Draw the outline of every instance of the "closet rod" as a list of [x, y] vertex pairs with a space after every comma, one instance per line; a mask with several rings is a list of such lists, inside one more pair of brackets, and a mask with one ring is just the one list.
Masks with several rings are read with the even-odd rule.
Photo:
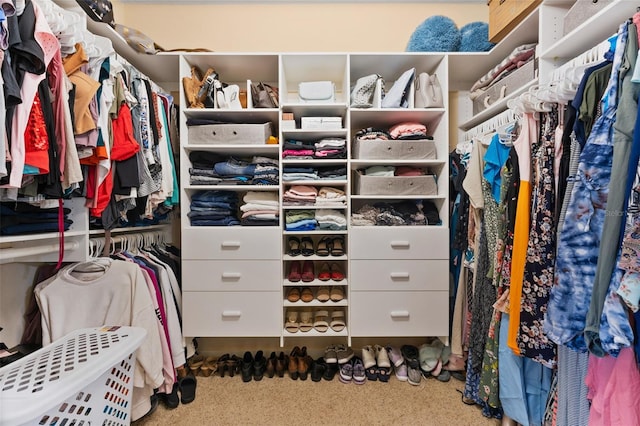
[[[53, 243], [51, 244], [34, 246], [32, 247], [16, 247], [2, 248], [0, 251], [0, 264], [9, 263], [13, 262], [16, 259], [39, 255], [58, 252], [60, 247], [58, 243]], [[80, 243], [76, 241], [71, 242], [64, 243], [64, 252], [79, 249], [80, 247]]]
[[468, 141], [477, 136], [480, 136], [495, 130], [501, 127], [518, 120], [517, 113], [509, 108], [501, 113], [466, 131], [463, 135], [463, 140]]

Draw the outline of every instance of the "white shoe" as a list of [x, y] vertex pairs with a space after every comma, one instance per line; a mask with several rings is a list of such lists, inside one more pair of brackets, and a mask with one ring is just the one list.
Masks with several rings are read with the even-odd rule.
[[367, 345], [362, 348], [362, 358], [365, 369], [368, 369], [372, 367], [376, 366], [376, 354], [375, 350], [371, 345]]
[[378, 367], [385, 368], [389, 368], [391, 367], [391, 363], [388, 354], [386, 350], [383, 346], [378, 345], [374, 345], [374, 349], [377, 355], [377, 359], [376, 360]]

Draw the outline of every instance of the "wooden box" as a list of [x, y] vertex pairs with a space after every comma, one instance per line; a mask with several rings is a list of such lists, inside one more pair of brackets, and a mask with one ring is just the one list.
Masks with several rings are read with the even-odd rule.
[[532, 11], [543, 1], [541, 0], [489, 0], [489, 40], [493, 43], [498, 43], [512, 30]]

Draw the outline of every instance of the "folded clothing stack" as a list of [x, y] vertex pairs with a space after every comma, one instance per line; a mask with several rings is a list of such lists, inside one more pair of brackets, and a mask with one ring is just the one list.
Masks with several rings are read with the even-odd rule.
[[343, 166], [304, 167], [294, 166], [283, 167], [283, 181], [312, 180], [347, 180], [347, 169]]
[[318, 224], [318, 228], [326, 230], [346, 230], [347, 227], [347, 223], [345, 215], [341, 211], [333, 209], [318, 209], [315, 213], [315, 218]]
[[314, 205], [318, 194], [318, 190], [314, 187], [305, 185], [293, 185], [286, 190], [283, 195], [283, 204], [289, 206], [310, 206]]
[[191, 197], [190, 211], [187, 215], [192, 226], [229, 226], [240, 225], [237, 215], [238, 203], [238, 193], [233, 191], [211, 190], [207, 191], [198, 191]]
[[193, 151], [189, 155], [192, 165], [189, 169], [190, 179], [190, 185], [216, 185], [221, 184], [225, 185], [234, 184], [267, 185], [278, 185], [279, 181], [278, 177], [279, 171], [277, 160], [269, 157], [255, 156], [251, 158], [245, 158], [225, 157], [214, 153], [201, 151]]
[[497, 83], [502, 79], [511, 73], [534, 59], [536, 47], [535, 43], [521, 45], [517, 47], [499, 64], [474, 83], [470, 91], [469, 96], [471, 100], [476, 99], [484, 94], [488, 88]]
[[346, 139], [342, 138], [324, 138], [315, 142], [302, 141], [290, 139], [285, 141], [283, 148], [282, 157], [290, 159], [316, 159], [320, 158], [339, 159], [343, 159], [347, 157]]
[[[18, 235], [40, 233], [55, 232], [59, 231], [59, 216], [60, 212], [58, 208], [43, 208], [23, 202], [4, 202], [0, 204], [0, 216], [2, 220], [0, 227], [0, 235]], [[62, 212], [63, 216], [64, 231], [68, 230], [73, 222], [68, 217], [71, 210], [65, 207]]]
[[277, 192], [253, 191], [248, 191], [243, 197], [244, 204], [239, 207], [242, 213], [241, 220], [242, 226], [277, 226], [279, 223], [279, 204]]
[[321, 187], [318, 191], [318, 196], [316, 197], [315, 204], [318, 206], [324, 206], [328, 207], [335, 206], [342, 206], [346, 204], [346, 195], [344, 191], [340, 189], [332, 187]]
[[427, 225], [437, 225], [441, 224], [437, 208], [433, 202], [428, 200], [405, 200], [395, 203], [379, 202], [372, 205], [366, 204], [353, 213], [351, 223], [355, 226], [404, 226]]
[[315, 217], [315, 212], [312, 210], [288, 210], [285, 215], [285, 229], [288, 231], [306, 231], [315, 230], [318, 225], [317, 221]]

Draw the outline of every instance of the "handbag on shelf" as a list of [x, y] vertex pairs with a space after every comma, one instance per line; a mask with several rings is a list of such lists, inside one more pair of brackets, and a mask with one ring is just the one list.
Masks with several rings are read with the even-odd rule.
[[440, 108], [444, 107], [443, 95], [440, 83], [436, 74], [431, 75], [425, 72], [421, 72], [416, 80], [415, 101], [415, 108]]
[[262, 82], [260, 82], [256, 84], [251, 83], [251, 93], [253, 105], [254, 108], [279, 108], [279, 97], [278, 88]]
[[371, 74], [366, 76], [365, 76], [358, 79], [351, 93], [351, 107], [356, 108], [371, 108], [373, 105], [373, 98], [378, 80], [382, 78], [379, 74]]
[[300, 102], [305, 103], [331, 103], [335, 102], [335, 84], [330, 81], [313, 81], [309, 82], [303, 82], [299, 83], [298, 92]]
[[182, 81], [185, 97], [188, 103], [189, 108], [205, 108], [205, 99], [209, 90], [203, 90], [203, 86], [207, 83], [208, 77], [209, 77], [216, 72], [213, 68], [208, 68], [205, 74], [203, 76], [200, 71], [196, 66], [191, 66], [191, 76], [187, 77], [183, 77]]
[[382, 100], [381, 104], [382, 108], [407, 108], [409, 105], [409, 97], [415, 76], [415, 68], [411, 68], [403, 73], [394, 83], [392, 87]]

